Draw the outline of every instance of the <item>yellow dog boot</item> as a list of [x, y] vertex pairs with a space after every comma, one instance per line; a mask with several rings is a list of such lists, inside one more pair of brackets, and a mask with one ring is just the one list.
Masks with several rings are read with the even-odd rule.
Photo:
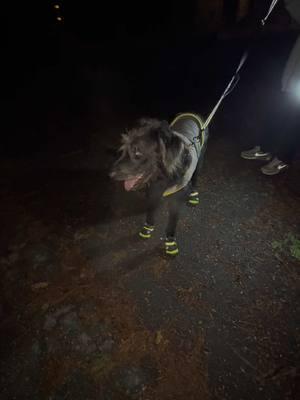
[[145, 224], [139, 233], [139, 236], [143, 239], [150, 239], [154, 230], [154, 226], [150, 226], [146, 224]]

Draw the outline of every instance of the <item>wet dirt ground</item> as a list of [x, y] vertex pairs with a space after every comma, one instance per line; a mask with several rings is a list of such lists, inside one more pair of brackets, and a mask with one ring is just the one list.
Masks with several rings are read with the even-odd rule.
[[[147, 114], [168, 117], [175, 113], [187, 109], [209, 110], [239, 55], [240, 44], [234, 48], [232, 64], [227, 65], [227, 45], [221, 44], [216, 50], [208, 50], [213, 64], [203, 66], [202, 58], [195, 52], [191, 62], [166, 63], [163, 46], [154, 51], [159, 67], [152, 61], [142, 73], [132, 62], [120, 72], [105, 63], [106, 57], [95, 56], [95, 49], [81, 49], [86, 65], [79, 63], [75, 74], [68, 78], [68, 66], [43, 71], [34, 83], [29, 83], [18, 97], [16, 111], [23, 110], [22, 119], [13, 123], [30, 137], [29, 145], [22, 135], [14, 136], [19, 146], [1, 161], [1, 258], [1, 399], [94, 400], [140, 399], [144, 400], [219, 399], [237, 400], [260, 399], [273, 400], [296, 399], [299, 392], [299, 260], [298, 246], [300, 219], [297, 185], [300, 173], [297, 165], [281, 176], [271, 178], [261, 175], [258, 164], [239, 159], [239, 152], [261, 116], [252, 103], [260, 109], [260, 100], [267, 91], [267, 83], [258, 90], [258, 95], [250, 98], [253, 82], [250, 77], [224, 107], [214, 122], [202, 176], [199, 183], [200, 207], [194, 208], [184, 207], [178, 229], [179, 257], [171, 259], [164, 258], [162, 240], [167, 210], [162, 204], [155, 234], [151, 242], [140, 241], [137, 234], [143, 222], [144, 198], [142, 194], [125, 193], [121, 185], [111, 182], [108, 173], [120, 132], [138, 116]], [[203, 78], [214, 82], [202, 91]], [[170, 49], [176, 55], [185, 46]], [[42, 141], [39, 136], [45, 129], [48, 133]]]

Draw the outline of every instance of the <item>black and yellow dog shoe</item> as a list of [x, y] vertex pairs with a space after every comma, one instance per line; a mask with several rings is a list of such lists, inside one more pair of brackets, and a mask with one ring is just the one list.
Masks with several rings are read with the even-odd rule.
[[139, 233], [139, 236], [143, 239], [150, 239], [154, 230], [154, 226], [150, 226], [146, 224], [145, 224]]
[[199, 199], [199, 193], [196, 191], [192, 191], [189, 195], [188, 200], [188, 204], [193, 205], [191, 206], [195, 206], [199, 205], [200, 200]]
[[165, 251], [166, 255], [171, 256], [177, 256], [179, 253], [179, 249], [175, 238], [167, 238], [165, 242]]

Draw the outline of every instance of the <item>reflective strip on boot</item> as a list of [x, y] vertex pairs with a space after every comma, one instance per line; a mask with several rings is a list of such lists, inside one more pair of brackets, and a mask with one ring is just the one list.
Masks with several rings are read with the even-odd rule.
[[188, 202], [190, 203], [188, 204], [194, 205], [198, 205], [200, 201], [199, 200], [199, 194], [196, 190], [195, 192], [190, 193]]
[[169, 255], [177, 255], [179, 252], [178, 246], [176, 241], [174, 240], [171, 241], [167, 240], [166, 239], [165, 246], [166, 254]]
[[154, 227], [152, 226], [144, 225], [144, 226], [140, 232], [139, 231], [139, 236], [144, 239], [148, 239], [151, 238], [152, 234], [154, 230]]

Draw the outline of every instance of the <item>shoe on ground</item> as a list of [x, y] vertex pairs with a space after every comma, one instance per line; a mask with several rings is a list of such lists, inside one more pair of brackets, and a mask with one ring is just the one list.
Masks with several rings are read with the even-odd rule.
[[273, 160], [266, 165], [261, 168], [262, 173], [266, 175], [271, 176], [279, 174], [281, 172], [285, 171], [289, 166], [289, 165], [280, 160], [276, 157], [274, 157]]
[[271, 153], [262, 151], [260, 146], [255, 146], [254, 148], [241, 152], [241, 156], [243, 159], [250, 160], [263, 160], [267, 161], [271, 160], [272, 156]]

